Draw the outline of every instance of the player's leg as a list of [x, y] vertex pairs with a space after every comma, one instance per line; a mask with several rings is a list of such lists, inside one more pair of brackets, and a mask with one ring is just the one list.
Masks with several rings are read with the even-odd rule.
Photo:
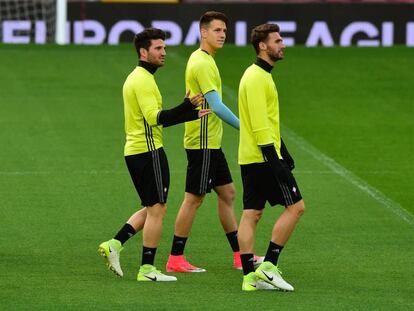
[[175, 235], [182, 237], [188, 237], [191, 231], [192, 225], [194, 221], [198, 209], [201, 205], [204, 199], [205, 195], [201, 195], [185, 192], [184, 199], [176, 217], [175, 226]]
[[156, 248], [158, 247], [161, 235], [164, 216], [165, 216], [167, 207], [166, 204], [158, 203], [154, 205], [146, 208], [147, 212], [147, 217], [143, 229], [143, 246], [150, 248]]
[[303, 200], [300, 201], [292, 205], [287, 206], [274, 225], [272, 232], [272, 242], [279, 245], [284, 246], [287, 242], [294, 230], [296, 225], [301, 217], [304, 213], [305, 209], [305, 205]]
[[120, 253], [123, 249], [123, 244], [132, 237], [143, 228], [145, 221], [147, 213], [146, 208], [144, 208], [139, 211], [135, 212], [128, 220], [113, 238], [107, 241], [103, 242], [99, 245], [98, 251], [102, 256], [106, 258], [108, 268], [112, 271], [117, 275], [123, 277], [123, 272], [120, 265]]
[[[147, 212], [145, 207], [132, 215], [113, 238], [100, 244], [97, 251], [106, 259], [106, 263], [109, 269], [119, 276], [123, 277], [123, 272], [120, 265], [120, 253], [123, 249], [122, 245], [144, 227]], [[150, 158], [148, 156], [142, 155], [133, 155], [125, 157], [126, 164], [135, 188], [139, 195], [146, 190], [140, 177], [144, 174], [143, 169]]]
[[128, 224], [133, 228], [135, 232], [139, 232], [140, 231], [143, 229], [147, 214], [147, 210], [146, 208], [142, 208], [142, 209], [136, 212], [128, 219], [127, 224]]
[[292, 233], [301, 216], [304, 212], [305, 208], [299, 189], [293, 176], [290, 173], [290, 180], [289, 184], [278, 184], [278, 187], [274, 187], [273, 195], [269, 200], [272, 205], [278, 203], [285, 205], [286, 207], [282, 214], [276, 221], [272, 231], [272, 237], [268, 247], [264, 262], [256, 271], [256, 275], [263, 280], [272, 284], [283, 290], [292, 291], [295, 289], [281, 277], [281, 273], [278, 267], [278, 262], [279, 256]]
[[195, 266], [189, 263], [184, 255], [184, 251], [187, 240], [190, 234], [193, 223], [198, 209], [202, 203], [205, 195], [200, 195], [187, 192], [186, 191], [185, 196], [176, 218], [175, 224], [175, 228], [171, 252], [166, 265], [166, 270], [169, 272], [204, 272], [207, 270]]
[[228, 241], [233, 253], [233, 267], [237, 269], [241, 269], [241, 265], [240, 252], [239, 245], [237, 240], [238, 232], [238, 228], [237, 221], [235, 216], [234, 209], [235, 188], [233, 182], [219, 186], [216, 186], [214, 189], [217, 194], [218, 202], [218, 214], [221, 224], [226, 235]]
[[[241, 258], [239, 246], [237, 238], [238, 232], [238, 226], [234, 211], [234, 201], [236, 193], [227, 161], [224, 154], [221, 149], [217, 150], [213, 150], [214, 154], [212, 165], [212, 173], [211, 173], [215, 191], [218, 197], [218, 212], [219, 218], [233, 253], [233, 268], [241, 270], [242, 268]], [[259, 264], [263, 261], [264, 257], [254, 255], [254, 261], [255, 265]]]
[[[256, 164], [251, 164], [247, 165], [241, 165], [241, 173], [243, 185], [243, 211], [239, 226], [238, 237], [238, 241], [240, 248], [241, 259], [243, 271], [242, 291], [253, 291], [258, 289], [258, 279], [255, 274], [254, 261], [254, 249], [256, 230], [257, 225], [262, 215], [266, 200], [261, 191], [261, 183], [262, 177]], [[273, 286], [268, 286], [268, 288], [273, 288]]]
[[243, 211], [239, 227], [238, 241], [239, 241], [242, 265], [243, 265], [243, 275], [242, 290], [245, 291], [268, 290], [273, 290], [277, 288], [261, 280], [256, 276], [253, 262], [254, 258], [253, 252], [255, 241], [256, 226], [262, 215], [262, 210], [248, 209]]
[[176, 281], [176, 277], [165, 275], [155, 268], [154, 263], [156, 252], [160, 241], [164, 217], [167, 209], [166, 204], [158, 203], [147, 208], [147, 215], [143, 230], [143, 244], [141, 265], [137, 277], [137, 281]]
[[210, 169], [211, 152], [207, 148], [206, 150], [186, 150], [188, 163], [187, 167], [186, 186], [186, 190], [183, 202], [176, 217], [174, 234], [171, 251], [170, 255], [167, 262], [166, 268], [168, 272], [204, 272], [205, 269], [194, 266], [189, 263], [184, 255], [184, 251], [187, 240], [190, 234], [193, 223], [198, 209], [202, 203], [206, 193], [211, 192]]
[[239, 227], [238, 238], [240, 249], [241, 254], [253, 254], [254, 250], [255, 239], [256, 227], [258, 222], [262, 216], [263, 210], [249, 209], [245, 209], [242, 214]]
[[164, 216], [168, 206], [166, 205], [170, 180], [168, 162], [164, 150], [161, 148], [151, 152], [151, 162], [147, 163], [148, 171], [145, 172], [145, 181], [146, 185], [145, 192], [141, 195], [144, 206], [146, 206], [147, 213], [145, 223], [143, 229], [143, 238], [142, 259], [140, 268], [137, 277], [137, 281], [177, 281], [176, 277], [165, 275], [154, 266], [155, 255], [160, 242]]
[[226, 234], [237, 231], [238, 227], [234, 211], [234, 200], [236, 192], [233, 182], [225, 185], [215, 187], [214, 189], [217, 194], [218, 198], [218, 213], [221, 225]]

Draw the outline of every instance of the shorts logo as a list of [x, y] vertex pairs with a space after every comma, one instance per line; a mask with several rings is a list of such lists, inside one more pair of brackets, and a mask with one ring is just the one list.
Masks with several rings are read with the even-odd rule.
[[297, 191], [296, 187], [293, 187], [292, 190], [297, 197]]

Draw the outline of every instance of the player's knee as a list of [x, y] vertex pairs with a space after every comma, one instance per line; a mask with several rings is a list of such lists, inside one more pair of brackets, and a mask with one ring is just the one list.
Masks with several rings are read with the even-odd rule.
[[305, 205], [303, 200], [299, 201], [299, 202], [295, 204], [295, 210], [297, 214], [298, 218], [302, 216], [304, 214], [305, 210]]
[[263, 210], [254, 210], [252, 213], [252, 217], [254, 222], [257, 223], [258, 223], [261, 218], [262, 214], [263, 214]]
[[224, 201], [227, 205], [232, 205], [234, 201], [236, 196], [236, 192], [235, 187], [229, 187], [225, 190], [227, 191], [222, 192], [219, 194], [219, 198]]
[[161, 204], [160, 203], [156, 204], [147, 208], [147, 214], [152, 217], [163, 218], [165, 218], [164, 217], [166, 213], [167, 207], [165, 204]]
[[219, 198], [223, 201], [228, 205], [232, 205], [236, 196], [236, 188], [231, 184], [230, 186], [226, 186], [226, 187], [219, 190], [215, 189]]
[[187, 206], [191, 206], [189, 207], [197, 209], [202, 205], [204, 198], [204, 196], [202, 195], [192, 195], [188, 196], [188, 194], [185, 198], [185, 205]]

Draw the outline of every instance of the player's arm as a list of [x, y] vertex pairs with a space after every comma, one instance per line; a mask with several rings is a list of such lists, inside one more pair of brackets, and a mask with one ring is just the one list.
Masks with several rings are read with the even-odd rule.
[[291, 170], [293, 170], [295, 168], [295, 164], [293, 159], [288, 151], [288, 150], [282, 138], [281, 139], [281, 155], [284, 160], [285, 160], [288, 165], [290, 169]]
[[235, 128], [238, 129], [240, 128], [240, 122], [239, 120], [229, 108], [224, 104], [220, 98], [219, 94], [215, 90], [211, 90], [213, 91], [210, 91], [204, 95], [207, 101], [213, 112], [219, 116], [222, 120], [230, 125]]
[[273, 174], [277, 179], [280, 182], [287, 183], [288, 181], [288, 176], [285, 168], [283, 167], [281, 162], [278, 157], [274, 144], [270, 144], [272, 145], [266, 145], [260, 146], [261, 149], [264, 157], [268, 164]]
[[240, 129], [240, 124], [239, 120], [231, 111], [222, 101], [217, 91], [217, 81], [214, 80], [215, 73], [213, 69], [209, 63], [203, 63], [198, 66], [196, 71], [194, 71], [194, 78], [196, 79], [199, 86], [213, 112], [217, 114], [218, 117], [236, 129]]
[[200, 93], [188, 99], [190, 92], [188, 91], [185, 98], [183, 103], [171, 109], [167, 110], [162, 110], [158, 112], [157, 123], [166, 127], [185, 122], [194, 120], [208, 114], [210, 112], [207, 110], [196, 110], [194, 109], [204, 102], [204, 98]]
[[[160, 110], [158, 107], [157, 101], [152, 88], [150, 86], [137, 91], [136, 94], [137, 100], [142, 112], [145, 119], [150, 126], [156, 126], [166, 124], [175, 120], [182, 114], [195, 109], [201, 96], [202, 95], [197, 95], [190, 99], [186, 97], [182, 103], [175, 107], [171, 109], [165, 110]], [[192, 101], [194, 97], [197, 104], [194, 105]]]
[[196, 110], [188, 111], [184, 113], [179, 115], [177, 118], [170, 121], [164, 123], [163, 126], [164, 128], [167, 127], [186, 122], [195, 120], [199, 118], [201, 118], [210, 113], [211, 111], [207, 109], [204, 109], [200, 110]]
[[[173, 108], [166, 110], [160, 110], [157, 115], [157, 125], [161, 125], [165, 126], [171, 123], [175, 120], [176, 120], [182, 115], [187, 113], [188, 112], [193, 112], [193, 110], [197, 107], [191, 103], [190, 99], [186, 97], [182, 103]], [[198, 111], [194, 111], [196, 116]]]

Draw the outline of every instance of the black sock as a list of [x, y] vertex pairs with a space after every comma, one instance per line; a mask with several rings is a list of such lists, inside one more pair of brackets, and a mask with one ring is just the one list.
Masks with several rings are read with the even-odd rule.
[[246, 275], [250, 273], [255, 271], [253, 262], [254, 260], [253, 254], [241, 254], [241, 258], [243, 270], [243, 274]]
[[147, 264], [153, 265], [154, 264], [154, 260], [157, 248], [150, 248], [143, 246], [142, 257], [142, 265]]
[[237, 234], [238, 232], [237, 230], [233, 232], [231, 232], [226, 234], [228, 240], [233, 251], [234, 252], [238, 252], [239, 250], [239, 246], [237, 238]]
[[282, 252], [283, 246], [278, 245], [270, 241], [266, 255], [264, 261], [269, 261], [275, 265], [277, 265], [278, 259], [281, 252]]
[[173, 242], [172, 244], [171, 255], [178, 256], [183, 255], [184, 250], [187, 239], [187, 237], [179, 237], [175, 235], [174, 236]]
[[120, 241], [122, 245], [130, 238], [135, 235], [136, 231], [135, 230], [130, 224], [126, 223], [120, 230], [116, 235], [114, 238], [115, 239]]

